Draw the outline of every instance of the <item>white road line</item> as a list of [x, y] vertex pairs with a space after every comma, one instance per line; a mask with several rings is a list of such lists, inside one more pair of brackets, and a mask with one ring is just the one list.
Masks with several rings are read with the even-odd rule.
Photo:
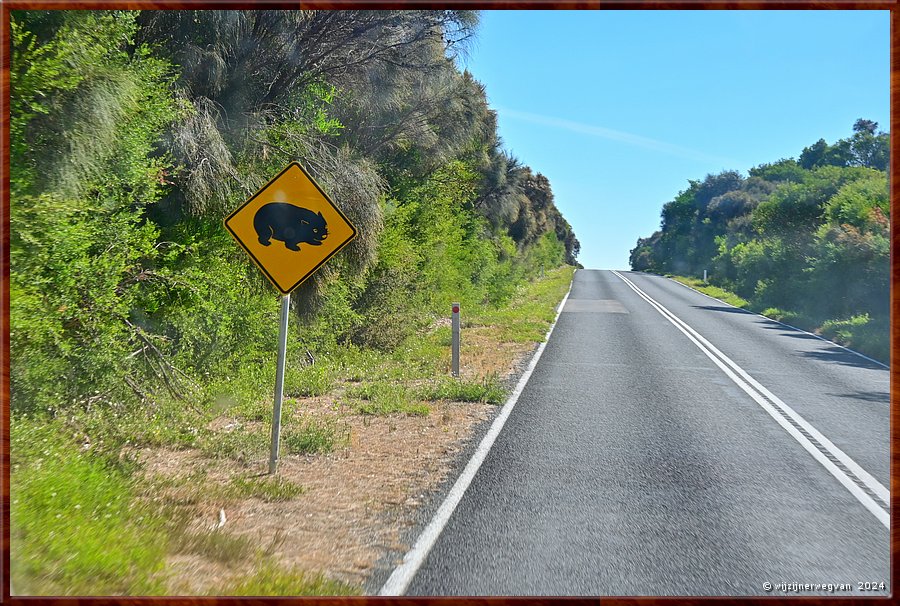
[[[857, 479], [889, 506], [890, 494], [887, 489], [791, 408], [747, 373], [738, 365], [678, 317], [639, 288], [627, 278], [613, 269], [614, 274], [618, 277], [684, 334], [728, 376], [765, 410], [818, 461], [886, 527], [890, 528], [890, 518], [887, 512], [857, 485], [858, 484], [825, 455], [830, 454], [855, 475]], [[822, 449], [818, 448], [790, 422], [789, 417], [821, 445]], [[772, 404], [781, 409], [781, 414]]]
[[[659, 303], [654, 301], [658, 305], [676, 321], [681, 324], [708, 348], [718, 356], [746, 381], [772, 402], [782, 408], [785, 413], [820, 443], [834, 456], [849, 469], [888, 506], [890, 494], [888, 489], [867, 472], [783, 401], [768, 390], [695, 330]], [[637, 288], [631, 281], [623, 276], [618, 276]]]
[[[746, 313], [757, 316], [810, 336], [855, 355], [889, 370], [889, 365], [842, 345], [834, 342], [814, 333], [799, 328], [767, 316], [750, 311], [746, 309], [737, 307], [727, 302], [702, 292], [692, 287], [677, 280], [664, 276], [660, 276], [672, 282], [720, 303], [736, 309], [740, 309]], [[657, 275], [655, 274], [646, 274], [649, 275]]]
[[498, 436], [537, 364], [553, 331], [571, 291], [571, 286], [557, 308], [556, 316], [545, 337], [533, 356], [527, 368], [473, 455], [430, 522], [404, 557], [402, 562], [393, 572], [379, 591], [378, 596], [399, 596], [404, 594], [415, 574], [425, 559], [455, 510]]

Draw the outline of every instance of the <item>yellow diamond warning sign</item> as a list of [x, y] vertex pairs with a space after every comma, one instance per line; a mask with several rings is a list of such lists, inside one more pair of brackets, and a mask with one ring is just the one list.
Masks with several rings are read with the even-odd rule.
[[290, 293], [356, 236], [357, 231], [347, 218], [298, 163], [293, 162], [252, 197], [225, 219], [225, 226], [273, 284], [284, 294]]

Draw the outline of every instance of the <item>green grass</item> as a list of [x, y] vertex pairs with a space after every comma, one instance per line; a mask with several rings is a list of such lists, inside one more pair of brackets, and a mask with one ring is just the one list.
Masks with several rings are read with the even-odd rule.
[[502, 403], [506, 398], [507, 392], [495, 375], [478, 381], [470, 381], [448, 378], [419, 387], [416, 392], [418, 398], [424, 400], [447, 400], [461, 402], [482, 402], [494, 404]]
[[442, 358], [450, 346], [449, 339], [442, 338], [440, 329], [429, 334], [416, 334], [406, 339], [391, 355], [391, 363], [383, 368], [374, 378], [392, 380], [407, 380], [430, 377], [440, 372]]
[[[284, 454], [305, 454], [328, 453], [349, 442], [348, 427], [335, 419], [308, 417], [297, 418], [283, 414], [282, 419], [280, 442]], [[271, 422], [246, 424], [240, 423], [230, 430], [205, 431], [199, 443], [200, 450], [208, 456], [244, 461], [264, 456], [271, 450]]]
[[223, 589], [218, 595], [251, 596], [330, 596], [361, 595], [361, 589], [339, 582], [328, 579], [322, 575], [314, 575], [277, 566], [271, 563], [264, 563], [251, 575]]
[[117, 459], [122, 446], [168, 446], [178, 448], [189, 448], [196, 445], [200, 434], [198, 429], [207, 418], [187, 403], [163, 400], [158, 403], [128, 410], [111, 403], [103, 403], [90, 409], [83, 407], [74, 407], [66, 412], [67, 423], [73, 430], [90, 437], [92, 451], [103, 453], [112, 459]]
[[322, 418], [309, 416], [299, 420], [292, 420], [282, 427], [281, 444], [286, 454], [322, 454], [331, 452], [338, 448], [349, 444], [349, 426], [334, 418]]
[[231, 496], [238, 498], [257, 498], [267, 502], [289, 501], [304, 493], [304, 487], [276, 475], [277, 476], [237, 477], [232, 478], [228, 491]]
[[158, 475], [150, 479], [144, 488], [143, 496], [150, 498], [163, 493], [168, 504], [183, 506], [195, 505], [204, 502], [219, 502], [227, 506], [236, 499], [257, 498], [267, 502], [274, 502], [290, 500], [306, 492], [303, 487], [280, 476], [259, 475], [251, 476], [236, 476], [231, 478], [229, 483], [224, 485], [210, 480], [207, 468], [200, 468], [185, 476], [168, 476]]
[[861, 314], [847, 319], [826, 321], [819, 331], [822, 336], [840, 344], [860, 352], [885, 363], [890, 359], [890, 326], [887, 320], [878, 321], [870, 319], [869, 314]]
[[870, 320], [868, 314], [862, 314], [843, 320], [829, 320], [824, 323], [821, 328], [823, 336], [826, 336], [840, 343], [848, 343], [852, 338], [853, 334], [857, 332], [860, 328], [867, 325]]
[[32, 420], [18, 417], [11, 420], [11, 575], [16, 591], [22, 594], [47, 595], [159, 595], [165, 591], [157, 574], [163, 567], [168, 541], [163, 514], [135, 500], [130, 481], [124, 473], [69, 441], [60, 423], [47, 420]]
[[173, 542], [172, 549], [175, 553], [186, 554], [196, 554], [210, 560], [232, 565], [240, 563], [253, 556], [256, 550], [255, 546], [249, 539], [233, 535], [219, 529], [195, 532], [185, 532], [182, 528], [181, 532], [172, 532]]
[[795, 312], [775, 307], [769, 307], [760, 312], [763, 315], [774, 320], [788, 324], [797, 324], [801, 317]]
[[864, 314], [842, 319], [818, 320], [796, 312], [773, 307], [763, 309], [722, 288], [706, 285], [700, 279], [687, 277], [670, 275], [669, 277], [704, 293], [731, 304], [798, 328], [819, 334], [825, 338], [881, 361], [887, 363], [890, 357], [890, 346], [889, 342], [890, 328], [887, 320], [879, 322], [871, 321], [868, 315]]
[[[270, 423], [273, 417], [273, 402], [271, 394], [269, 398], [261, 399], [250, 402], [244, 402], [233, 407], [228, 410], [228, 414], [244, 421]], [[281, 418], [282, 424], [294, 414], [297, 408], [297, 403], [285, 395], [282, 402]]]
[[[390, 353], [384, 354], [350, 348], [334, 357], [339, 367], [337, 374], [347, 382], [343, 403], [356, 413], [374, 415], [406, 414], [411, 415], [426, 415], [431, 412], [427, 402], [441, 400], [500, 403], [506, 399], [506, 391], [495, 376], [471, 381], [450, 379], [445, 373], [451, 335], [449, 326], [440, 326], [435, 329], [408, 337]], [[532, 343], [542, 341], [556, 314], [556, 307], [570, 286], [574, 268], [566, 266], [547, 271], [544, 279], [523, 283], [507, 306], [497, 309], [489, 307], [469, 307], [463, 319], [463, 330], [472, 326], [487, 327], [501, 342]], [[411, 387], [407, 385], [425, 380], [425, 386]]]
[[[223, 373], [205, 386], [207, 400], [175, 401], [161, 397], [133, 411], [105, 401], [93, 407], [66, 410], [66, 422], [13, 418], [11, 426], [11, 576], [17, 592], [38, 595], [162, 595], [166, 592], [165, 557], [173, 553], [192, 553], [233, 566], [256, 556], [261, 568], [235, 584], [215, 589], [211, 594], [256, 595], [356, 595], [361, 590], [315, 575], [279, 568], [269, 561], [261, 547], [221, 530], [188, 531], [181, 516], [198, 503], [211, 499], [227, 504], [232, 499], [257, 498], [271, 502], [297, 498], [304, 488], [279, 477], [235, 477], [225, 485], [210, 481], [203, 469], [186, 478], [141, 480], [133, 474], [135, 466], [119, 456], [123, 446], [160, 446], [197, 449], [209, 457], [245, 460], [267, 456], [270, 444], [271, 394], [274, 364], [244, 365], [229, 376]], [[289, 398], [323, 395], [343, 386], [345, 400], [355, 412], [376, 415], [429, 415], [429, 401], [445, 400], [501, 403], [507, 394], [495, 376], [470, 381], [446, 377], [450, 330], [443, 326], [408, 337], [390, 353], [347, 346], [317, 353], [316, 364], [306, 367], [297, 362], [287, 368], [282, 423], [282, 452], [294, 454], [328, 453], [349, 443], [349, 425], [333, 417], [298, 416], [298, 404]], [[508, 306], [500, 309], [467, 307], [463, 330], [477, 325], [502, 340], [526, 343], [542, 340], [555, 315], [555, 307], [570, 285], [572, 267], [548, 271], [545, 279], [522, 284]], [[205, 430], [210, 420], [224, 414], [237, 424], [228, 431]], [[80, 442], [90, 435], [90, 449], [81, 451]]]
[[286, 367], [285, 374], [284, 393], [286, 397], [308, 397], [324, 395], [334, 387], [335, 381], [335, 370], [326, 359], [320, 359], [314, 365], [301, 367]]
[[219, 431], [204, 431], [199, 443], [199, 448], [205, 455], [215, 458], [226, 458], [243, 461], [262, 456], [269, 451], [271, 442], [269, 424], [239, 424], [232, 429]]
[[751, 304], [750, 309], [762, 315], [777, 321], [794, 326], [803, 330], [814, 331], [818, 328], [818, 323], [807, 315], [792, 311], [774, 307], [765, 308], [760, 311]]
[[701, 279], [672, 275], [667, 277], [669, 277], [681, 283], [691, 287], [705, 294], [725, 302], [738, 308], [750, 309], [750, 302], [733, 293], [718, 287], [707, 284]]
[[416, 400], [412, 391], [406, 387], [392, 382], [381, 381], [367, 383], [348, 389], [345, 395], [349, 398], [347, 402], [354, 411], [360, 414], [379, 415], [387, 415], [397, 413], [401, 413], [409, 415], [429, 415], [430, 407], [426, 404]]
[[335, 375], [347, 382], [360, 382], [372, 377], [384, 363], [386, 356], [381, 352], [369, 349], [361, 349], [355, 346], [347, 345], [331, 359], [336, 368]]
[[468, 319], [472, 324], [497, 327], [501, 341], [518, 343], [541, 342], [555, 317], [557, 305], [570, 287], [574, 268], [570, 266], [563, 266], [546, 272], [545, 279], [525, 283], [518, 288], [508, 305], [499, 309], [489, 309], [475, 310]]

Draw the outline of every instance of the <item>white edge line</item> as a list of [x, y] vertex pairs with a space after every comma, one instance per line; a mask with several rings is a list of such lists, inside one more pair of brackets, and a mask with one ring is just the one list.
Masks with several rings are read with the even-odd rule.
[[393, 572], [378, 592], [378, 596], [400, 596], [404, 594], [415, 574], [425, 559], [455, 510], [498, 436], [537, 364], [554, 329], [574, 283], [576, 268], [569, 289], [557, 307], [556, 315], [545, 336], [544, 340], [538, 347], [525, 371], [473, 455], [429, 523], [419, 536], [413, 546], [405, 555], [402, 562]]
[[[890, 505], [890, 493], [888, 489], [819, 431], [791, 407], [765, 387], [695, 330], [669, 310], [663, 307], [671, 315], [682, 324], [738, 374], [764, 396], [783, 409], [785, 413], [817, 440], [827, 450], [845, 465], [849, 469], [888, 506]], [[729, 305], [725, 302], [695, 290], [688, 285], [682, 285], [700, 294]], [[682, 284], [673, 279], [675, 283]]]
[[796, 331], [803, 333], [847, 351], [883, 367], [889, 369], [890, 367], [882, 362], [874, 359], [852, 349], [829, 340], [821, 336], [755, 312], [735, 306], [727, 302], [702, 292], [690, 286], [672, 278], [658, 274], [653, 274], [646, 272], [633, 272], [654, 276], [658, 276], [671, 281], [706, 297], [753, 315], [769, 320]]
[[[887, 528], [890, 528], [890, 516], [875, 501], [861, 490], [849, 477], [829, 460], [805, 437], [744, 381], [728, 368], [691, 334], [685, 328], [695, 332], [687, 324], [683, 327], [674, 320], [681, 320], [667, 309], [644, 293], [618, 272], [613, 272], [684, 334], [734, 382], [765, 410], [849, 491], [867, 509]], [[730, 362], [740, 373], [741, 369], [717, 349], [716, 351], [723, 359]], [[809, 425], [804, 421], [801, 425], [809, 431], [805, 425]], [[842, 454], [849, 459], [843, 452], [838, 450]], [[779, 399], [777, 403], [782, 404]]]

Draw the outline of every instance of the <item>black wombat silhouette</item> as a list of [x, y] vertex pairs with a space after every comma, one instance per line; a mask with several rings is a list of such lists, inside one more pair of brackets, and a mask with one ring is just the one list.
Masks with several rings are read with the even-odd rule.
[[272, 238], [283, 241], [288, 249], [294, 251], [300, 251], [299, 243], [305, 243], [317, 246], [328, 236], [327, 224], [321, 213], [317, 213], [307, 209], [286, 203], [268, 203], [257, 210], [253, 221], [260, 243], [264, 246], [269, 246]]

